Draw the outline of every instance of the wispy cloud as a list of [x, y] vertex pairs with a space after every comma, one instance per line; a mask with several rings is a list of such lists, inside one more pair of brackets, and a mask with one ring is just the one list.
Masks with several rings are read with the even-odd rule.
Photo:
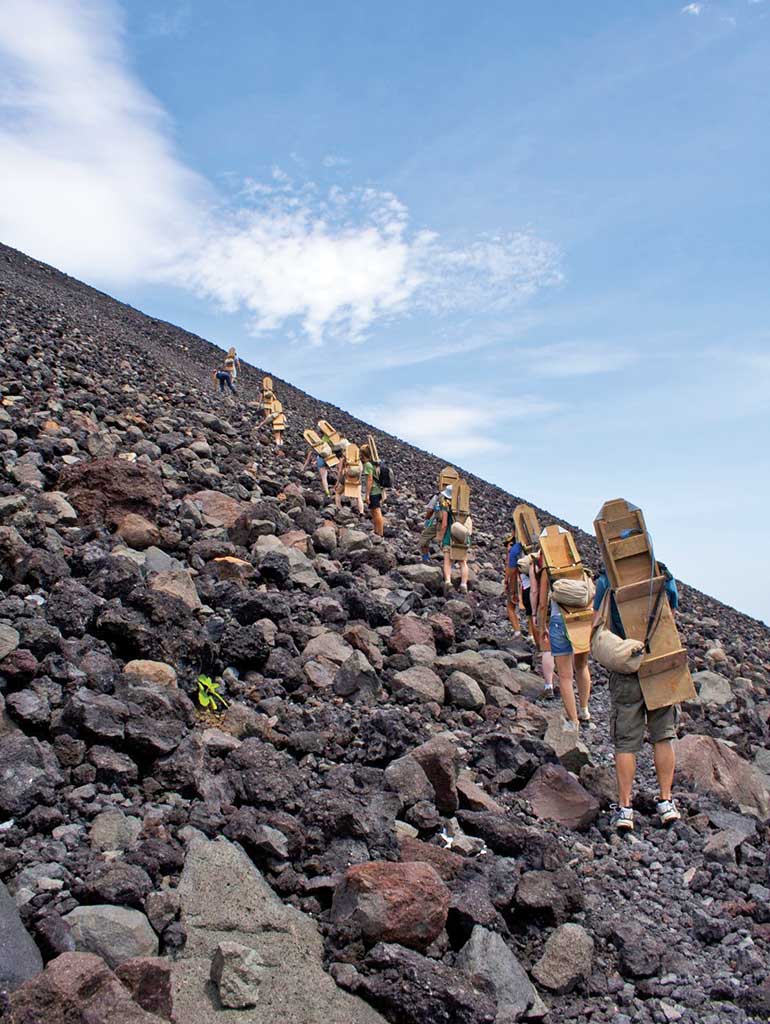
[[163, 37], [181, 38], [186, 32], [190, 22], [191, 10], [189, 2], [180, 2], [180, 3], [165, 5], [156, 3], [156, 8], [149, 16], [147, 24], [147, 31], [149, 35]]
[[396, 394], [388, 403], [364, 409], [363, 416], [391, 433], [424, 449], [446, 458], [459, 460], [470, 456], [507, 453], [515, 447], [512, 439], [510, 443], [499, 440], [501, 424], [521, 424], [521, 430], [532, 417], [544, 416], [557, 410], [557, 404], [534, 398], [502, 399], [479, 391], [435, 387], [426, 392], [407, 391]]
[[681, 13], [696, 16], [700, 15], [704, 8], [704, 3], [692, 2], [686, 5], [681, 9]]
[[570, 341], [566, 342], [518, 349], [515, 355], [516, 360], [525, 367], [528, 375], [532, 377], [549, 378], [564, 378], [596, 375], [616, 372], [638, 361], [639, 357], [637, 352], [619, 343], [615, 345], [591, 342]]
[[344, 157], [333, 154], [326, 154], [321, 161], [324, 167], [332, 169], [342, 167], [349, 166], [351, 161]]
[[[5, 240], [73, 273], [109, 285], [159, 280], [186, 288], [232, 311], [246, 311], [256, 331], [290, 331], [317, 343], [330, 336], [361, 339], [375, 323], [422, 312], [436, 318], [459, 312], [502, 313], [561, 279], [559, 250], [530, 231], [516, 231], [451, 243], [422, 225], [413, 226], [406, 206], [390, 191], [367, 187], [321, 189], [310, 180], [295, 180], [278, 167], [267, 180], [247, 180], [225, 195], [192, 171], [175, 154], [165, 113], [130, 71], [123, 51], [121, 10], [110, 0], [5, 0], [0, 28], [0, 72], [9, 83], [0, 101], [0, 232]], [[183, 30], [186, 4], [157, 11], [153, 30], [167, 34]], [[327, 167], [342, 165], [333, 153], [323, 161]]]

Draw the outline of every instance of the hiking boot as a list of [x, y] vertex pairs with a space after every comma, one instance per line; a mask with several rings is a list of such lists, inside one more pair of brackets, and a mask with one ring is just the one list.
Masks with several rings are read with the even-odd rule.
[[556, 695], [555, 689], [553, 685], [545, 685], [539, 696], [539, 699], [549, 701], [555, 699]]
[[466, 584], [461, 584], [459, 588], [462, 593], [468, 593], [468, 585]]
[[611, 819], [611, 827], [620, 833], [633, 831], [634, 827], [634, 813], [632, 808], [619, 806], [615, 810]]
[[667, 826], [680, 819], [681, 815], [676, 806], [673, 800], [661, 800], [656, 803], [656, 809], [662, 825]]

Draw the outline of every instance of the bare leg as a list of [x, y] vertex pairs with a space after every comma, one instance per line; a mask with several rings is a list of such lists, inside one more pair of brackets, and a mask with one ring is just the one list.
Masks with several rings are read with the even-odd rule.
[[364, 503], [362, 498], [359, 493], [357, 500], [357, 506], [359, 514], [362, 515], [364, 514]]
[[380, 508], [376, 508], [371, 510], [371, 515], [374, 533], [379, 536], [384, 536], [384, 521], [383, 514]]
[[574, 655], [575, 673], [581, 709], [587, 710], [591, 692], [591, 680], [588, 661], [589, 657], [588, 652]]
[[319, 468], [319, 474], [323, 489], [324, 493], [327, 497], [330, 496], [328, 481], [328, 468], [326, 466]]
[[[631, 807], [632, 795], [632, 789], [636, 768], [636, 757], [635, 753], [615, 752], [615, 764], [618, 789], [618, 801], [621, 807]], [[671, 744], [658, 744], [662, 746]]]
[[467, 559], [465, 559], [460, 562], [461, 578], [461, 587], [467, 590], [468, 584], [469, 568]]
[[673, 744], [667, 740], [653, 745], [653, 752], [655, 768], [659, 786], [661, 800], [670, 800], [675, 767], [675, 755]]
[[518, 617], [517, 608], [514, 602], [508, 600], [506, 603], [507, 616], [515, 634], [518, 635], [520, 631], [520, 625]]
[[340, 491], [335, 488], [334, 498], [335, 506], [339, 511], [342, 507], [342, 496]]
[[578, 724], [578, 718], [573, 683], [574, 672], [573, 667], [573, 654], [555, 656], [556, 667], [558, 674], [561, 697], [567, 719], [571, 722]]
[[452, 564], [450, 555], [448, 549], [445, 549], [443, 557], [444, 575], [444, 582], [449, 586], [451, 586], [451, 576]]
[[554, 658], [550, 651], [544, 651], [541, 656], [542, 668], [542, 673], [546, 687], [553, 687], [554, 668]]

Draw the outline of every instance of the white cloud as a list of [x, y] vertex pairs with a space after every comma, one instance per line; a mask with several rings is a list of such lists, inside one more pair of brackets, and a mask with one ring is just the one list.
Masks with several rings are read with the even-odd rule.
[[704, 4], [697, 2], [689, 3], [681, 9], [681, 13], [696, 16], [700, 15], [704, 8]]
[[553, 412], [558, 408], [553, 402], [518, 397], [514, 400], [491, 397], [483, 392], [442, 387], [435, 387], [426, 391], [403, 392], [395, 395], [388, 403], [364, 409], [362, 415], [368, 421], [377, 423], [382, 429], [441, 457], [457, 460], [477, 455], [508, 453], [515, 446], [498, 440], [501, 425], [518, 421], [524, 430], [524, 421]]
[[[450, 245], [433, 232], [411, 224], [407, 209], [392, 193], [372, 188], [320, 189], [310, 181], [296, 181], [276, 166], [268, 181], [248, 179], [225, 195], [188, 168], [176, 155], [164, 111], [131, 73], [123, 50], [121, 10], [110, 0], [4, 0], [0, 31], [0, 74], [7, 84], [0, 96], [0, 235], [5, 241], [79, 276], [111, 287], [150, 281], [183, 286], [231, 311], [246, 311], [256, 329], [301, 333], [315, 343], [330, 335], [358, 340], [377, 322], [422, 311], [438, 318], [455, 312], [492, 313], [506, 310], [560, 279], [558, 249], [527, 231], [473, 239], [461, 246]], [[185, 4], [160, 9], [155, 30], [176, 31], [184, 24]]]

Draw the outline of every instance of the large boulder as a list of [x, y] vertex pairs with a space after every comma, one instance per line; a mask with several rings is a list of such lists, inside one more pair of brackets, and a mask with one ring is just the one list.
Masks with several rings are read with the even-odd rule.
[[497, 1021], [515, 1021], [528, 1015], [528, 1011], [538, 1002], [538, 995], [526, 972], [500, 935], [476, 924], [468, 941], [457, 956], [455, 966], [473, 978], [487, 984], [493, 992], [497, 1001]]
[[410, 703], [438, 702], [443, 705], [445, 694], [444, 685], [438, 675], [431, 669], [425, 665], [417, 665], [395, 674], [391, 682], [391, 690], [398, 699]]
[[742, 813], [753, 814], [764, 822], [770, 818], [770, 791], [761, 773], [749, 762], [742, 758], [724, 742], [710, 736], [691, 734], [676, 742], [677, 769], [680, 776], [690, 782], [697, 790], [711, 794], [725, 803], [735, 805]]
[[113, 968], [134, 957], [155, 956], [158, 952], [158, 940], [146, 916], [140, 911], [120, 906], [104, 905], [78, 906], [63, 917], [69, 926], [78, 952], [89, 952], [101, 957]]
[[453, 815], [460, 805], [457, 789], [457, 781], [459, 769], [459, 757], [456, 745], [452, 739], [445, 735], [438, 735], [411, 751], [409, 756], [420, 765], [434, 789], [436, 806], [442, 814]]
[[188, 937], [173, 966], [175, 1019], [200, 1024], [220, 1024], [223, 1010], [211, 1000], [210, 963], [221, 942], [234, 942], [255, 952], [257, 960], [266, 965], [259, 987], [258, 1005], [243, 1012], [228, 1010], [227, 1019], [234, 1024], [314, 1024], [385, 1024], [383, 1018], [363, 1001], [340, 990], [323, 968], [323, 943], [314, 920], [279, 899], [247, 856], [236, 846], [222, 838], [210, 842], [202, 837], [191, 840], [179, 885], [180, 921]]
[[578, 829], [585, 829], [597, 818], [600, 808], [599, 801], [580, 784], [575, 777], [561, 765], [545, 764], [538, 768], [521, 794], [530, 802], [534, 814], [541, 819], [553, 820], [569, 828]]
[[20, 1024], [34, 1024], [44, 1021], [48, 1024], [158, 1024], [159, 1018], [143, 1009], [133, 1000], [130, 992], [116, 977], [99, 956], [80, 952], [66, 952], [50, 962], [43, 973], [26, 982], [10, 997], [11, 1020]]
[[87, 462], [80, 462], [63, 470], [59, 482], [59, 489], [65, 492], [82, 519], [88, 522], [103, 521], [116, 526], [128, 513], [135, 513], [152, 518], [160, 505], [165, 493], [160, 475], [152, 467], [137, 463], [130, 463], [118, 458], [98, 458]]
[[725, 705], [733, 699], [732, 689], [729, 681], [725, 676], [713, 671], [705, 670], [693, 674], [693, 681], [698, 692], [698, 703], [705, 705]]
[[250, 505], [216, 490], [204, 489], [188, 495], [188, 500], [194, 503], [200, 511], [206, 526], [232, 528], [241, 515], [248, 512]]
[[0, 990], [13, 991], [30, 978], [34, 977], [43, 967], [42, 957], [35, 943], [22, 924], [15, 902], [2, 882], [0, 880]]
[[592, 966], [594, 946], [593, 937], [581, 926], [570, 922], [559, 927], [549, 936], [542, 955], [531, 971], [536, 981], [544, 987], [558, 994], [568, 993], [590, 976]]
[[434, 637], [432, 625], [425, 619], [421, 619], [414, 615], [400, 615], [393, 618], [393, 631], [388, 640], [388, 645], [392, 651], [403, 654], [410, 646], [419, 645], [434, 647]]
[[450, 898], [449, 891], [433, 867], [425, 862], [396, 863], [388, 861], [376, 861], [355, 865], [348, 869], [343, 880], [335, 891], [331, 914], [333, 922], [352, 924], [359, 929], [365, 941], [371, 944], [381, 941], [397, 942], [404, 946], [425, 950], [441, 932], [446, 922]]

